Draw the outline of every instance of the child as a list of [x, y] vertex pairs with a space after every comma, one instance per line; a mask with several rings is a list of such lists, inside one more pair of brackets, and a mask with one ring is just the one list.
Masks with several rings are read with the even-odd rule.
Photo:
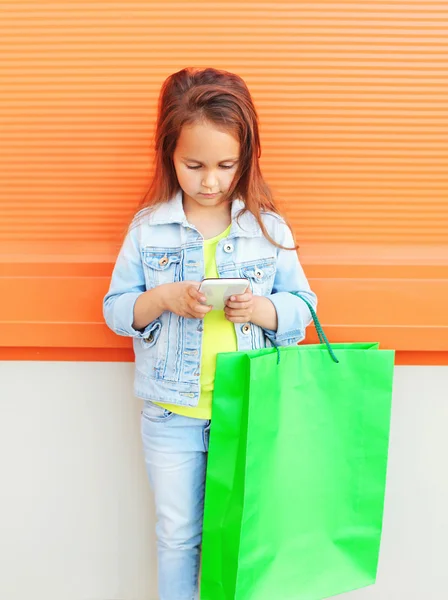
[[[197, 598], [206, 460], [211, 419], [216, 353], [254, 349], [275, 345], [292, 345], [303, 339], [311, 318], [307, 304], [289, 292], [299, 292], [316, 307], [316, 296], [311, 290], [298, 259], [292, 232], [278, 212], [258, 164], [261, 151], [256, 110], [246, 84], [235, 74], [211, 68], [200, 70], [186, 68], [168, 77], [161, 88], [155, 147], [155, 175], [142, 209], [135, 217], [117, 259], [108, 293], [104, 299], [104, 317], [109, 327], [118, 334], [133, 337], [136, 364], [134, 393], [144, 401], [141, 428], [148, 477], [154, 492], [157, 520], [159, 600], [191, 600]], [[250, 288], [243, 294], [229, 299], [224, 311], [212, 311], [198, 289], [203, 277], [244, 277], [250, 281]]]

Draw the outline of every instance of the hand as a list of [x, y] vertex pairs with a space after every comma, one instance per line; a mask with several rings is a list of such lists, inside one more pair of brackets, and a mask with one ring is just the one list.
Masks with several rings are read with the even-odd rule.
[[193, 281], [183, 281], [164, 285], [163, 296], [164, 309], [174, 313], [182, 317], [200, 319], [202, 319], [213, 308], [200, 303], [206, 301], [206, 297], [198, 291], [200, 283]]
[[245, 293], [237, 296], [233, 296], [228, 299], [224, 310], [226, 318], [233, 323], [245, 323], [251, 321], [251, 319], [255, 304], [255, 298], [249, 288]]

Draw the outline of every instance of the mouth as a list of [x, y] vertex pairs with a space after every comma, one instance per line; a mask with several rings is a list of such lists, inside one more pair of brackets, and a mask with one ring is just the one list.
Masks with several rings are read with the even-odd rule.
[[208, 194], [200, 193], [200, 195], [206, 198], [210, 198], [211, 199], [216, 197], [220, 194], [218, 193], [212, 194]]

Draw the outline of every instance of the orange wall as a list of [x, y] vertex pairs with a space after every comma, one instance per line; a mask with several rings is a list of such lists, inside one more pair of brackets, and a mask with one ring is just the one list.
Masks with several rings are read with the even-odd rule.
[[218, 67], [239, 73], [249, 85], [259, 112], [263, 145], [262, 168], [280, 203], [293, 224], [300, 244], [301, 261], [319, 298], [319, 314], [331, 341], [379, 340], [384, 347], [397, 348], [399, 362], [448, 363], [448, 91], [446, 75], [448, 64], [448, 10], [445, 2], [245, 2], [16, 2], [0, 2], [0, 87], [0, 283], [0, 358], [59, 358], [131, 360], [130, 340], [117, 337], [103, 324], [101, 303], [125, 227], [150, 179], [155, 114], [159, 87], [167, 75], [188, 65]]

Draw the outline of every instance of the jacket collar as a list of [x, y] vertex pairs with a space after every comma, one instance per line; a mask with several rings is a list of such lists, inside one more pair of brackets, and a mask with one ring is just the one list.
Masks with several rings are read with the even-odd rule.
[[[189, 226], [183, 207], [182, 196], [182, 189], [179, 189], [172, 199], [157, 206], [152, 214], [151, 224], [171, 224], [175, 223], [183, 225], [185, 227]], [[232, 224], [229, 237], [256, 237], [262, 235], [261, 229], [254, 215], [248, 211], [243, 214], [237, 219], [238, 215], [244, 207], [244, 202], [240, 199], [235, 199], [232, 203], [231, 212]]]

